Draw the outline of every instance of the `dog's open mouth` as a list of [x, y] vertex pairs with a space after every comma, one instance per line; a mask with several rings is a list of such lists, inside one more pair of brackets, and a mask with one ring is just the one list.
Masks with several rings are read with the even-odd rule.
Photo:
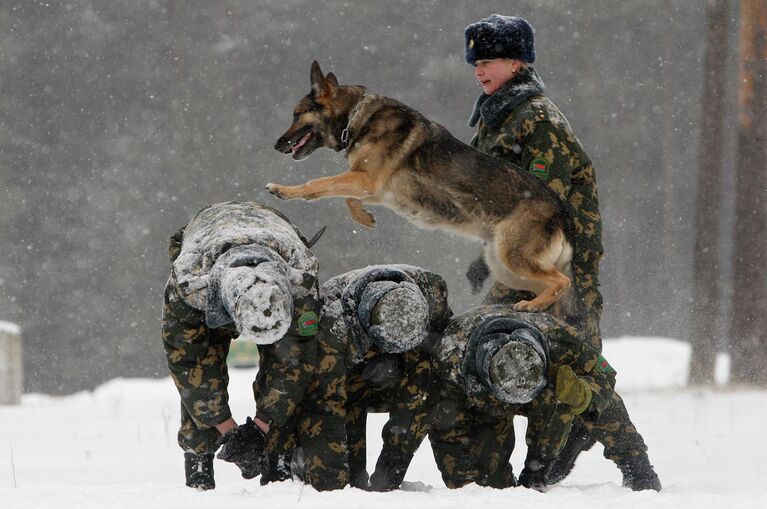
[[303, 135], [290, 149], [291, 153], [295, 155], [298, 151], [300, 149], [307, 144], [312, 137], [314, 133], [310, 130]]

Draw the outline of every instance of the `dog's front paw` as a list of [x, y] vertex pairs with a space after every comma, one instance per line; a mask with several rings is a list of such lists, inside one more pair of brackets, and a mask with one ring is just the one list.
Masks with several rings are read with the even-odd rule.
[[513, 305], [513, 309], [516, 311], [527, 312], [537, 312], [542, 310], [542, 306], [538, 305], [532, 301], [527, 300], [523, 300], [518, 302]]
[[277, 184], [269, 183], [265, 187], [268, 191], [268, 192], [277, 197], [284, 200], [290, 198], [286, 192], [285, 187]]

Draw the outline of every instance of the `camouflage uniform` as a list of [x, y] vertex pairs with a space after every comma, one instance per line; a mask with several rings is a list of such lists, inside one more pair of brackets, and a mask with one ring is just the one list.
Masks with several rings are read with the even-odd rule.
[[[508, 82], [491, 96], [481, 96], [470, 121], [471, 126], [478, 124], [477, 131], [470, 144], [475, 148], [515, 164], [539, 177], [558, 194], [574, 221], [575, 246], [572, 264], [574, 289], [584, 304], [585, 312], [578, 324], [594, 351], [601, 352], [602, 346], [600, 323], [603, 302], [599, 287], [599, 263], [603, 255], [602, 238], [602, 227], [593, 165], [564, 116], [550, 100], [544, 96], [544, 85], [532, 67], [522, 67], [519, 75]], [[605, 447], [605, 457], [614, 461], [627, 455], [645, 454], [647, 448], [631, 421], [622, 399], [613, 391], [615, 384], [615, 372], [607, 363], [608, 378], [602, 378], [603, 390], [612, 392], [613, 403], [608, 414], [590, 412], [580, 416], [585, 426]], [[486, 304], [511, 304], [534, 297], [528, 292], [508, 288], [496, 282], [485, 299]], [[619, 441], [615, 430], [619, 430]]]
[[264, 467], [261, 484], [290, 477], [290, 466], [281, 462], [289, 463], [296, 449], [300, 447], [303, 455], [303, 467], [304, 480], [319, 491], [341, 489], [349, 483], [349, 473], [345, 427], [346, 413], [346, 368], [345, 364], [346, 346], [328, 331], [327, 321], [321, 318], [319, 332], [316, 337], [317, 359], [313, 374], [296, 406], [291, 418], [285, 425], [270, 431], [267, 441], [267, 453], [269, 464]]
[[[230, 342], [238, 337], [238, 332], [231, 324], [213, 328], [207, 325], [205, 312], [190, 305], [174, 271], [165, 287], [162, 326], [162, 334], [169, 369], [181, 397], [181, 427], [178, 434], [178, 442], [182, 450], [198, 454], [215, 452], [220, 435], [214, 426], [232, 417], [228, 402], [228, 374], [226, 362]], [[306, 321], [306, 316], [319, 313], [317, 280], [307, 273], [301, 283], [303, 290], [296, 292], [300, 297], [293, 300], [293, 319], [286, 334], [274, 344], [260, 346], [260, 367], [257, 378], [253, 385], [257, 408], [257, 415], [277, 429], [285, 425], [301, 399], [313, 374], [317, 359], [316, 327]], [[290, 224], [279, 212], [257, 204], [229, 202], [205, 208], [187, 225], [170, 238], [169, 255], [172, 263], [178, 259], [183, 247], [185, 229], [197, 221], [203, 221], [213, 213], [227, 216], [229, 207], [282, 219]], [[296, 229], [297, 240], [305, 241]]]
[[[599, 263], [603, 255], [601, 218], [599, 210], [596, 182], [592, 162], [580, 144], [566, 119], [553, 103], [543, 95], [544, 86], [533, 69], [529, 67], [520, 69], [520, 75], [512, 79], [492, 96], [482, 96], [470, 123], [475, 126], [478, 120], [477, 133], [470, 142], [473, 147], [525, 169], [540, 178], [558, 194], [574, 221], [575, 237], [573, 266], [574, 285], [587, 307], [586, 329], [593, 347], [601, 351], [601, 336], [599, 332], [599, 322], [602, 310], [602, 298], [599, 288]], [[530, 296], [495, 283], [485, 303], [513, 303]]]
[[[442, 383], [437, 385], [438, 395], [433, 429], [429, 436], [437, 463], [447, 487], [456, 488], [471, 482], [498, 488], [513, 486], [515, 482], [509, 461], [515, 442], [512, 420], [514, 415], [522, 415], [528, 418], [526, 442], [528, 447], [526, 466], [535, 460], [543, 464], [550, 463], [565, 444], [574, 416], [570, 406], [556, 401], [554, 379], [558, 366], [568, 365], [589, 385], [593, 396], [587, 411], [602, 411], [612, 403], [613, 393], [603, 379], [608, 375], [602, 368], [599, 354], [583, 343], [581, 334], [566, 322], [543, 313], [518, 313], [503, 305], [478, 307], [453, 317], [433, 355], [436, 372]], [[548, 342], [548, 356], [547, 387], [532, 401], [521, 406], [501, 402], [480, 383], [468, 376], [462, 366], [465, 361], [469, 339], [474, 331], [482, 322], [499, 317], [509, 317], [525, 323], [541, 332]]]
[[366, 488], [368, 481], [366, 466], [366, 421], [368, 412], [388, 412], [389, 418], [382, 431], [383, 447], [370, 480], [373, 489], [394, 489], [401, 484], [413, 456], [428, 432], [430, 424], [430, 404], [428, 397], [432, 375], [431, 363], [427, 346], [439, 337], [452, 313], [447, 302], [447, 288], [444, 280], [436, 274], [416, 267], [405, 265], [387, 266], [403, 271], [415, 281], [428, 303], [430, 319], [428, 326], [430, 333], [423, 346], [401, 353], [384, 353], [374, 344], [368, 352], [362, 353], [338, 312], [338, 302], [344, 287], [368, 268], [343, 274], [326, 282], [320, 290], [324, 300], [322, 321], [330, 321], [322, 329], [332, 331], [339, 342], [347, 344], [347, 363], [349, 370], [346, 388], [348, 396], [346, 426], [349, 451], [349, 465], [353, 486]]

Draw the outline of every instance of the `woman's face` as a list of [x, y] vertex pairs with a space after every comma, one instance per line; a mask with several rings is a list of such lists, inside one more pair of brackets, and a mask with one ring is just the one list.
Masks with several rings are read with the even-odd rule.
[[491, 60], [477, 60], [475, 64], [474, 75], [480, 84], [483, 90], [486, 95], [491, 95], [500, 88], [503, 84], [514, 76], [518, 72], [520, 65], [520, 61], [511, 59], [493, 59]]

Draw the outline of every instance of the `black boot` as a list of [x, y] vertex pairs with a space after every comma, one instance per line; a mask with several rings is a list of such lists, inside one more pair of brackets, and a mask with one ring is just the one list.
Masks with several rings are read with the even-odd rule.
[[563, 449], [553, 461], [548, 481], [552, 485], [558, 483], [568, 476], [571, 472], [578, 457], [581, 452], [587, 451], [593, 447], [596, 441], [588, 432], [580, 419], [576, 418], [573, 422], [572, 428], [569, 435], [566, 443]]
[[291, 462], [293, 454], [291, 450], [291, 453], [280, 454], [270, 453], [266, 455], [266, 464], [262, 467], [260, 483], [262, 486], [272, 482], [277, 482], [292, 479], [291, 472]]
[[213, 453], [196, 454], [188, 452], [184, 454], [185, 464], [186, 486], [202, 490], [210, 490], [215, 488], [213, 464]]
[[634, 491], [650, 490], [661, 491], [662, 487], [661, 483], [653, 467], [649, 462], [649, 458], [645, 452], [641, 452], [638, 454], [629, 454], [615, 462], [623, 475], [623, 486], [628, 487]]
[[370, 476], [369, 481], [370, 491], [390, 491], [398, 489], [402, 483], [406, 474], [412, 456], [406, 455], [385, 445], [377, 461], [374, 472]]

